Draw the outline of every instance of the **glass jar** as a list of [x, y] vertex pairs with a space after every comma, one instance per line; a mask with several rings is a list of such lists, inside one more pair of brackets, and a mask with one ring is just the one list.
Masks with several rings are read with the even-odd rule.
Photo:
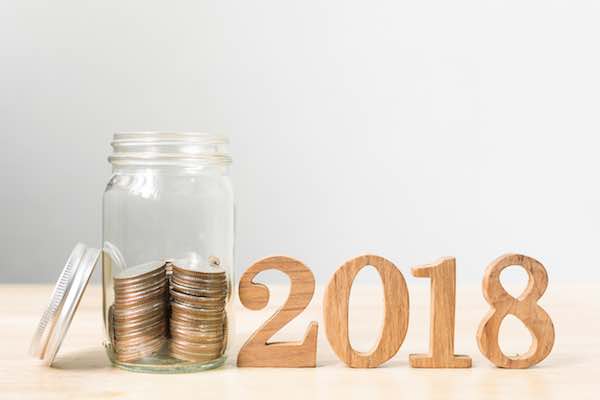
[[226, 358], [232, 319], [229, 303], [234, 276], [233, 260], [234, 238], [234, 205], [233, 192], [228, 172], [231, 161], [227, 140], [222, 137], [198, 133], [142, 133], [115, 133], [112, 144], [114, 152], [109, 158], [113, 168], [113, 174], [105, 190], [103, 201], [103, 309], [106, 332], [106, 348], [111, 361], [117, 366], [130, 370], [152, 372], [188, 372], [219, 367]]

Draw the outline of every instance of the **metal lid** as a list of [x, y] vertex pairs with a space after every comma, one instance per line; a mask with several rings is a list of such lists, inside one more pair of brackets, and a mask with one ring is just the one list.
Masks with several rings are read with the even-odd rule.
[[31, 343], [30, 354], [42, 360], [45, 365], [51, 365], [60, 347], [91, 276], [100, 254], [100, 250], [88, 247], [82, 243], [78, 243], [73, 250], [66, 263], [60, 275], [53, 292], [49, 306], [43, 314]]

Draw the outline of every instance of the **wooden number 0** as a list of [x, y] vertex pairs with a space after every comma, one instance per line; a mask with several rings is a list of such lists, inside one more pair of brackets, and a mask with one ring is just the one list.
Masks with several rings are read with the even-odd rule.
[[[543, 265], [535, 259], [523, 255], [509, 254], [496, 259], [486, 270], [483, 282], [483, 291], [485, 299], [492, 307], [489, 313], [480, 324], [477, 335], [478, 344], [482, 354], [498, 367], [507, 368], [526, 368], [538, 363], [548, 356], [553, 346], [554, 340], [554, 326], [549, 316], [537, 303], [545, 291], [548, 283], [547, 273]], [[527, 353], [514, 357], [508, 357], [501, 350], [498, 343], [498, 334], [501, 322], [507, 314], [512, 314], [521, 320], [533, 336], [532, 344]], [[502, 270], [511, 265], [518, 265], [523, 267], [529, 275], [528, 285], [524, 292], [516, 299], [506, 292], [500, 281], [500, 274]]]
[[[387, 361], [397, 353], [405, 337], [408, 325], [409, 300], [407, 287], [403, 276], [393, 263], [381, 257], [373, 255], [364, 255], [353, 259], [347, 262], [337, 270], [331, 279], [325, 291], [323, 308], [326, 333], [330, 345], [341, 360], [351, 367], [362, 368], [374, 368]], [[373, 349], [367, 353], [358, 352], [352, 348], [349, 339], [348, 319], [350, 290], [354, 279], [358, 272], [367, 265], [373, 266], [379, 273], [383, 284], [385, 304], [385, 311], [384, 322], [378, 341]]]
[[412, 268], [412, 274], [416, 277], [427, 277], [431, 278], [430, 333], [429, 354], [411, 354], [409, 358], [411, 367], [416, 368], [471, 368], [471, 358], [466, 355], [454, 355], [454, 346], [455, 310], [456, 286], [456, 263], [455, 258], [444, 258], [434, 264]]
[[310, 302], [315, 288], [315, 280], [311, 270], [298, 260], [283, 256], [264, 258], [247, 269], [240, 279], [239, 288], [239, 295], [241, 303], [246, 307], [253, 310], [263, 309], [269, 302], [269, 290], [265, 285], [253, 282], [256, 275], [263, 271], [273, 269], [286, 273], [291, 281], [291, 287], [289, 295], [283, 306], [249, 338], [239, 351], [237, 362], [238, 367], [316, 367], [316, 349], [318, 325], [315, 321], [310, 323], [302, 342], [280, 342], [266, 343], [270, 338], [286, 324], [302, 312]]

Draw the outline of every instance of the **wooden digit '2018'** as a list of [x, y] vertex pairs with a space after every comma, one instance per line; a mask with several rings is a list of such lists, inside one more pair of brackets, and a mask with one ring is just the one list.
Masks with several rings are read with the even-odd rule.
[[[323, 307], [326, 335], [331, 346], [340, 359], [350, 367], [363, 368], [376, 367], [393, 357], [400, 348], [407, 331], [409, 297], [406, 283], [399, 269], [390, 261], [375, 255], [364, 255], [348, 261], [335, 272], [325, 291]], [[526, 368], [542, 361], [551, 351], [554, 341], [554, 327], [548, 314], [536, 303], [547, 287], [547, 273], [542, 264], [527, 256], [510, 254], [501, 257], [492, 263], [486, 271], [483, 283], [484, 296], [492, 308], [480, 325], [477, 335], [478, 344], [482, 354], [498, 367], [509, 368]], [[274, 333], [304, 310], [313, 296], [315, 284], [313, 273], [302, 262], [285, 256], [267, 258], [254, 263], [240, 278], [239, 293], [242, 305], [255, 310], [266, 307], [269, 296], [268, 287], [252, 281], [257, 274], [268, 269], [277, 269], [287, 274], [291, 282], [290, 294], [283, 306], [247, 340], [238, 355], [238, 367], [315, 367], [316, 360], [317, 322], [311, 322], [302, 342], [267, 343]], [[454, 258], [444, 258], [434, 264], [413, 268], [412, 272], [415, 277], [431, 278], [430, 350], [428, 354], [411, 354], [409, 358], [412, 368], [471, 368], [471, 357], [464, 355], [454, 355], [454, 340], [456, 265]], [[384, 322], [377, 342], [372, 350], [366, 353], [356, 351], [350, 344], [348, 322], [350, 291], [355, 277], [362, 268], [369, 265], [373, 266], [381, 276], [384, 292]], [[498, 331], [502, 320], [509, 313], [521, 319], [534, 338], [530, 350], [524, 355], [511, 358], [502, 353], [498, 344]], [[501, 285], [499, 278], [502, 269], [512, 265], [522, 266], [529, 273], [529, 284], [523, 294], [516, 299], [508, 294]]]
[[266, 343], [277, 331], [303, 311], [310, 302], [315, 288], [315, 281], [312, 272], [300, 261], [287, 257], [269, 257], [261, 260], [252, 265], [241, 277], [239, 287], [239, 294], [240, 300], [245, 307], [254, 310], [260, 310], [267, 305], [269, 298], [269, 289], [264, 285], [252, 281], [258, 273], [271, 269], [275, 269], [287, 274], [291, 282], [291, 288], [288, 298], [282, 307], [249, 338], [239, 351], [237, 363], [238, 367], [314, 367], [316, 363], [316, 346], [318, 325], [316, 321], [311, 322], [302, 341], [297, 343], [280, 342], [272, 343]]
[[[478, 344], [481, 351], [496, 366], [504, 368], [525, 368], [537, 364], [549, 355], [554, 343], [554, 326], [549, 316], [537, 303], [547, 288], [548, 280], [547, 272], [540, 262], [530, 257], [514, 254], [509, 254], [496, 259], [486, 270], [483, 283], [485, 299], [492, 307], [489, 313], [480, 324], [477, 335]], [[507, 314], [513, 314], [524, 323], [534, 338], [528, 352], [522, 355], [514, 357], [508, 357], [500, 349], [498, 342], [498, 335], [500, 324]], [[500, 282], [500, 274], [502, 270], [511, 265], [518, 265], [524, 268], [528, 274], [528, 284], [524, 292], [517, 298], [512, 297], [502, 286]]]
[[[373, 255], [366, 255], [352, 259], [339, 268], [332, 277], [325, 291], [323, 307], [326, 335], [331, 346], [340, 359], [350, 367], [363, 368], [369, 368], [376, 367], [393, 357], [399, 349], [406, 335], [408, 324], [409, 299], [407, 287], [403, 276], [393, 263], [381, 257]], [[378, 341], [373, 349], [367, 353], [358, 352], [352, 348], [349, 338], [348, 316], [350, 291], [353, 281], [360, 270], [369, 265], [373, 266], [379, 274], [382, 280], [384, 292], [384, 320]]]

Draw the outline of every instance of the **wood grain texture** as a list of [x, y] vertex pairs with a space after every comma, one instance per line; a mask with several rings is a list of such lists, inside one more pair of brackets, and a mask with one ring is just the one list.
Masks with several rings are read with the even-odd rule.
[[471, 357], [464, 355], [454, 355], [454, 348], [456, 282], [456, 263], [455, 258], [450, 257], [441, 259], [434, 264], [412, 268], [412, 276], [430, 278], [431, 282], [429, 353], [425, 354], [410, 354], [409, 359], [410, 366], [414, 368], [470, 368], [472, 363]]
[[[492, 307], [487, 315], [480, 324], [477, 335], [477, 340], [480, 350], [494, 365], [504, 368], [527, 368], [538, 363], [548, 356], [552, 349], [555, 338], [554, 327], [550, 316], [537, 303], [544, 293], [548, 284], [548, 278], [546, 270], [540, 262], [530, 257], [517, 254], [508, 254], [498, 258], [490, 264], [485, 273], [483, 281], [483, 293], [486, 300]], [[511, 357], [503, 353], [498, 342], [498, 335], [501, 323], [507, 314], [512, 314], [521, 320], [528, 329], [532, 336], [532, 343], [528, 351], [524, 354]], [[527, 273], [529, 278], [527, 288], [519, 297], [515, 298], [506, 292], [500, 281], [500, 275], [503, 269], [513, 265], [522, 266]]]
[[[397, 353], [405, 337], [408, 325], [409, 299], [406, 283], [399, 269], [391, 262], [381, 257], [374, 255], [363, 255], [348, 261], [337, 270], [331, 279], [326, 289], [323, 301], [323, 312], [326, 334], [331, 347], [340, 359], [349, 366], [355, 368], [374, 368], [389, 360]], [[378, 341], [370, 352], [359, 352], [353, 349], [349, 337], [349, 326], [348, 322], [350, 291], [354, 280], [359, 271], [367, 265], [373, 266], [379, 274], [382, 280], [384, 292], [384, 318]]]
[[269, 303], [269, 290], [265, 285], [253, 282], [254, 277], [261, 272], [272, 269], [279, 270], [290, 277], [291, 285], [289, 296], [281, 308], [255, 332], [250, 337], [239, 351], [237, 362], [238, 367], [316, 367], [316, 349], [318, 329], [318, 322], [311, 322], [301, 342], [267, 342], [271, 337], [285, 325], [303, 311], [311, 301], [315, 288], [315, 282], [313, 272], [301, 262], [292, 258], [284, 256], [276, 256], [263, 259], [255, 263], [245, 271], [240, 280], [239, 287], [239, 297], [242, 304], [252, 310], [261, 310]]

